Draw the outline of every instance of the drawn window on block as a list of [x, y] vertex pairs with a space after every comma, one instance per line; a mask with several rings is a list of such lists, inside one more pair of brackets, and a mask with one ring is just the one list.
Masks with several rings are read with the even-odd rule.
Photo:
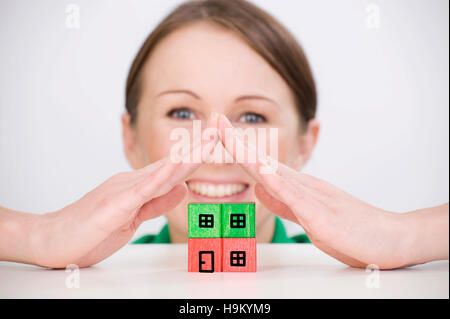
[[202, 228], [213, 228], [214, 226], [214, 215], [212, 214], [199, 214], [199, 227]]
[[231, 251], [230, 254], [230, 266], [245, 267], [246, 265], [246, 252], [244, 251]]
[[231, 214], [230, 217], [230, 227], [233, 228], [245, 228], [246, 226], [246, 214]]
[[199, 254], [199, 272], [213, 273], [214, 271], [214, 251], [200, 251]]

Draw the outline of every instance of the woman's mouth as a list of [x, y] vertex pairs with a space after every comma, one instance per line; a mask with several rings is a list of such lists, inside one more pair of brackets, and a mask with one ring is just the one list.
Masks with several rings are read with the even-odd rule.
[[243, 183], [223, 183], [217, 182], [193, 181], [187, 181], [186, 183], [189, 190], [195, 197], [199, 197], [201, 199], [214, 199], [218, 200], [223, 199], [235, 199], [241, 195], [243, 195], [250, 185]]

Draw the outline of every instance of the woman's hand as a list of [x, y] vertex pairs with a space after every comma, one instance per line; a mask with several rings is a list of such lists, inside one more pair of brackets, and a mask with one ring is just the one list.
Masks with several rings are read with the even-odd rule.
[[74, 203], [56, 212], [40, 216], [31, 232], [33, 252], [32, 263], [43, 266], [54, 268], [60, 268], [73, 264], [83, 267], [95, 264], [109, 256], [128, 242], [142, 222], [157, 217], [178, 205], [186, 193], [185, 185], [181, 184], [196, 168], [199, 164], [174, 163], [166, 158], [137, 171], [122, 173], [115, 175]]
[[52, 268], [60, 268], [73, 264], [83, 267], [97, 263], [112, 254], [128, 242], [142, 222], [157, 217], [178, 205], [186, 193], [186, 186], [182, 183], [200, 164], [173, 163], [168, 157], [139, 170], [115, 175], [74, 203], [56, 212], [37, 217], [31, 232], [31, 239], [32, 253], [31, 263]]
[[[199, 142], [175, 160], [171, 158], [166, 158], [133, 172], [120, 173], [112, 177], [77, 201], [61, 210], [43, 215], [39, 215], [15, 212], [0, 207], [0, 260], [6, 260], [33, 264], [53, 268], [64, 268], [71, 263], [83, 267], [95, 264], [108, 257], [128, 242], [142, 222], [157, 217], [178, 205], [187, 192], [184, 180], [201, 164], [191, 161], [195, 152], [201, 152], [203, 158], [208, 158], [210, 151], [204, 153], [204, 148], [213, 149], [217, 139], [207, 142], [203, 146]], [[217, 118], [212, 118], [208, 124], [216, 126]]]
[[[381, 269], [390, 269], [437, 259], [448, 259], [448, 205], [428, 211], [429, 217], [424, 224], [424, 215], [416, 212], [408, 214], [391, 213], [372, 206], [319, 179], [298, 172], [268, 157], [263, 158], [258, 155], [254, 146], [244, 142], [239, 135], [229, 134], [233, 128], [227, 118], [221, 114], [218, 121], [218, 126], [222, 142], [227, 151], [236, 159], [236, 151], [240, 148], [241, 154], [247, 154], [241, 164], [254, 179], [259, 182], [255, 187], [256, 196], [264, 206], [281, 217], [300, 224], [313, 244], [323, 251], [344, 263], [354, 267], [364, 267], [370, 264], [375, 264]], [[263, 166], [267, 169], [278, 167], [274, 173], [263, 174]], [[423, 228], [418, 229], [425, 224], [430, 229], [426, 235]], [[248, 158], [257, 158], [256, 163], [251, 163]]]

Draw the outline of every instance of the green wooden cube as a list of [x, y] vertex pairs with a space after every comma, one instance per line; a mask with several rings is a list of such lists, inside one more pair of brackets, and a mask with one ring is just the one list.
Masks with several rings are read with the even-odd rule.
[[255, 203], [222, 203], [222, 238], [255, 238]]
[[221, 209], [221, 203], [189, 203], [188, 206], [188, 238], [218, 238], [222, 237], [222, 229], [221, 222], [222, 218]]

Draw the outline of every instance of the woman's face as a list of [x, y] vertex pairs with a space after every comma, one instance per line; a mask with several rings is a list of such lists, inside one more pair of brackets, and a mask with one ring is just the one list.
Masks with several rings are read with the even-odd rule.
[[[171, 146], [178, 142], [169, 140], [172, 130], [176, 128], [185, 128], [192, 133], [193, 120], [201, 120], [203, 130], [211, 111], [226, 115], [235, 127], [247, 128], [274, 127], [278, 129], [278, 160], [299, 170], [311, 152], [318, 130], [308, 130], [302, 134], [298, 112], [294, 104], [294, 97], [289, 87], [277, 72], [261, 57], [233, 32], [206, 22], [199, 22], [177, 30], [162, 40], [154, 50], [144, 66], [141, 79], [141, 94], [138, 106], [136, 123], [130, 127], [128, 114], [123, 115], [123, 127], [126, 154], [133, 168], [137, 169], [170, 155]], [[259, 241], [270, 241], [273, 234], [273, 215], [256, 201], [253, 189], [255, 182], [238, 164], [202, 164], [187, 181], [188, 193], [182, 203], [166, 214], [170, 226], [172, 241], [187, 241], [187, 202], [210, 201], [218, 202], [229, 201], [256, 202], [256, 236]]]

